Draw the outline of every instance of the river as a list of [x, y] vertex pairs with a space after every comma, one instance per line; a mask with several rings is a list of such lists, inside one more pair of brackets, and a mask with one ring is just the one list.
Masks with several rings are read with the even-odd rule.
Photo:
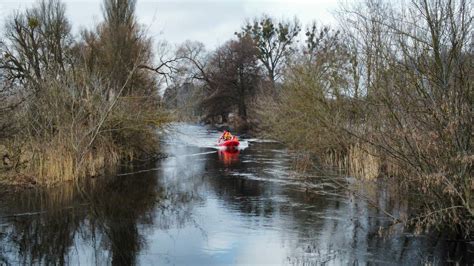
[[[15, 265], [21, 264], [118, 265], [222, 265], [245, 264], [293, 265], [400, 264], [444, 264], [458, 261], [462, 264], [473, 264], [473, 244], [446, 239], [436, 234], [415, 235], [398, 226], [390, 226], [390, 220], [380, 209], [396, 213], [406, 208], [386, 186], [378, 185], [373, 186], [363, 185], [351, 178], [321, 173], [311, 173], [304, 178], [294, 170], [295, 161], [283, 145], [272, 141], [259, 139], [243, 139], [239, 152], [226, 152], [218, 150], [214, 144], [220, 132], [199, 125], [175, 124], [164, 133], [161, 149], [169, 156], [152, 164], [125, 166], [116, 174], [109, 177], [94, 178], [83, 184], [66, 184], [51, 188], [38, 188], [18, 191], [0, 190], [0, 264]], [[376, 201], [370, 201], [353, 193], [361, 190]], [[340, 187], [341, 182], [351, 189]]]

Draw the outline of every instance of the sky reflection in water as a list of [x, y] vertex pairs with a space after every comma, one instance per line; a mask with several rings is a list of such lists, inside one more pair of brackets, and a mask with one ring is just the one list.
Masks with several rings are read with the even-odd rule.
[[[292, 160], [282, 146], [276, 143], [254, 139], [243, 142], [243, 150], [228, 153], [213, 147], [219, 133], [200, 126], [178, 124], [171, 128], [163, 144], [163, 150], [171, 156], [155, 164], [133, 169], [124, 168], [122, 174], [136, 171], [140, 173], [92, 180], [82, 185], [80, 192], [71, 184], [46, 190], [41, 189], [12, 193], [0, 192], [0, 264], [113, 264], [117, 265], [144, 264], [212, 265], [217, 264], [317, 264], [326, 263], [330, 265], [361, 263], [418, 264], [425, 262], [443, 263], [464, 256], [464, 263], [472, 262], [472, 245], [454, 243], [426, 236], [415, 237], [396, 227], [391, 235], [378, 229], [388, 224], [388, 220], [365, 201], [337, 188], [330, 179], [322, 177], [309, 183], [297, 178], [291, 170]], [[392, 198], [386, 187], [379, 187], [370, 192], [380, 205], [395, 212], [404, 208], [403, 204]], [[151, 171], [138, 170], [155, 169]]]

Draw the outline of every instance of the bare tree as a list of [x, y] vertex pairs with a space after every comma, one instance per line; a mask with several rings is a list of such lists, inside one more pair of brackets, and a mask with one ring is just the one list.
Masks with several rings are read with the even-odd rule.
[[357, 20], [356, 27], [350, 28], [351, 37], [358, 39], [362, 36], [370, 36], [370, 42], [361, 43], [360, 49], [365, 50], [365, 72], [367, 76], [368, 105], [370, 114], [365, 133], [357, 133], [350, 129], [348, 131], [378, 148], [381, 153], [397, 162], [404, 171], [401, 177], [412, 193], [421, 193], [420, 205], [416, 204], [417, 212], [411, 220], [421, 227], [449, 225], [452, 230], [465, 236], [474, 229], [471, 199], [472, 160], [468, 159], [472, 154], [472, 124], [473, 120], [472, 71], [468, 70], [472, 67], [472, 3], [468, 1], [416, 0], [407, 5], [392, 6], [382, 1], [368, 1], [365, 8], [348, 11], [348, 17]]
[[[144, 32], [136, 20], [134, 13], [136, 1], [132, 0], [121, 1], [115, 0], [104, 0], [103, 10], [104, 22], [99, 25], [96, 32], [90, 31], [86, 31], [82, 34], [85, 44], [85, 63], [91, 73], [97, 72], [101, 76], [109, 78], [110, 85], [107, 94], [111, 100], [125, 82], [128, 75], [137, 61], [139, 65], [150, 66], [153, 59], [151, 48], [152, 41], [146, 37]], [[123, 95], [147, 95], [158, 89], [154, 77], [151, 76], [148, 70], [140, 68], [134, 72], [134, 75], [123, 92], [122, 90]]]
[[276, 21], [274, 18], [264, 15], [259, 18], [255, 18], [252, 22], [248, 22], [242, 27], [242, 31], [234, 33], [240, 38], [249, 38], [253, 40], [259, 51], [258, 58], [265, 68], [269, 79], [273, 86], [275, 85], [275, 81], [279, 79], [282, 73], [281, 71], [287, 57], [292, 50], [292, 46], [296, 40], [297, 36], [301, 30], [299, 22], [296, 18], [292, 22], [288, 21]]
[[67, 56], [71, 56], [68, 52], [72, 42], [72, 38], [70, 34], [70, 26], [65, 14], [65, 9], [64, 4], [56, 0], [48, 1], [44, 0], [39, 2], [38, 6], [28, 10], [24, 13], [17, 13], [7, 22], [6, 29], [6, 38], [12, 44], [8, 47], [5, 43], [1, 43], [3, 53], [0, 67], [4, 72], [4, 78], [12, 83], [19, 83], [31, 89], [36, 91], [40, 89], [37, 85], [47, 76], [55, 76], [64, 74], [67, 67], [69, 67]]
[[258, 65], [258, 50], [250, 38], [241, 38], [237, 40], [231, 40], [218, 48], [208, 56], [204, 54], [204, 50], [202, 45], [198, 43], [187, 42], [182, 45], [178, 50], [179, 57], [186, 59], [183, 71], [187, 73], [189, 78], [201, 81], [205, 89], [202, 105], [208, 117], [213, 117], [220, 116], [225, 122], [229, 113], [236, 109], [239, 116], [245, 120], [247, 117], [247, 106], [251, 95], [255, 93], [260, 79], [260, 69]]
[[255, 93], [259, 82], [260, 74], [260, 70], [258, 66], [257, 57], [258, 51], [250, 38], [242, 38], [237, 41], [232, 40], [217, 49], [211, 60], [208, 70], [209, 76], [213, 83], [217, 84], [215, 89], [205, 101], [206, 106], [226, 105], [230, 107], [237, 106], [238, 114], [243, 119], [247, 119], [247, 105], [251, 95]]

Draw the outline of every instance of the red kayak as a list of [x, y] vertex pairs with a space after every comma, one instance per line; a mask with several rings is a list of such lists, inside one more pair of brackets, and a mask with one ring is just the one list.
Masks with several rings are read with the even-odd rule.
[[237, 137], [234, 136], [232, 139], [225, 141], [220, 141], [218, 142], [218, 146], [230, 148], [235, 148], [239, 145], [239, 141], [238, 141]]

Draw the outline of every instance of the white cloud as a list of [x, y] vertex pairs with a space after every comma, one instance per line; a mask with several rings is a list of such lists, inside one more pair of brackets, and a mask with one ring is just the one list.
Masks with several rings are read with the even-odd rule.
[[[173, 43], [180, 43], [188, 39], [204, 42], [209, 47], [214, 47], [233, 37], [235, 31], [239, 30], [246, 19], [256, 17], [263, 13], [279, 18], [289, 18], [298, 17], [303, 26], [314, 20], [324, 24], [333, 24], [335, 21], [330, 12], [338, 7], [337, 0], [244, 0], [240, 1], [234, 0], [151, 0], [138, 0], [136, 12], [140, 22], [148, 29], [148, 33], [156, 39], [165, 39]], [[67, 8], [67, 13], [75, 32], [84, 27], [90, 28], [102, 20], [101, 0], [63, 0]], [[4, 17], [16, 10], [30, 7], [36, 0], [10, 1], [2, 1], [0, 14]]]

